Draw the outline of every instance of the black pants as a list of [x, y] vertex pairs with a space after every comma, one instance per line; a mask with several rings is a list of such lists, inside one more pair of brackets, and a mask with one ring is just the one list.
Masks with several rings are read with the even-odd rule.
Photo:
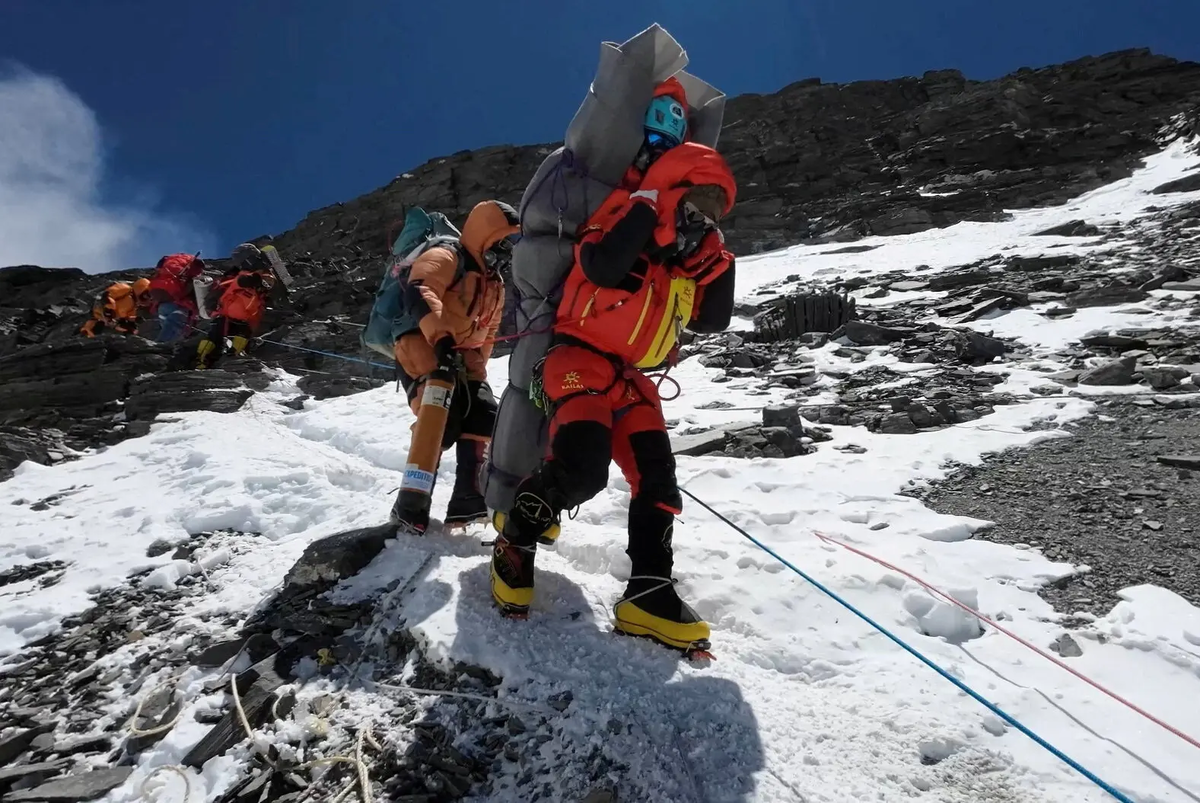
[[[489, 383], [485, 381], [460, 379], [455, 386], [442, 443], [443, 452], [448, 450], [465, 435], [474, 436], [474, 439], [490, 439], [494, 429], [498, 405]], [[400, 378], [411, 404], [423, 387], [423, 382], [400, 371]]]
[[205, 358], [205, 364], [211, 367], [223, 356], [225, 350], [226, 338], [241, 337], [248, 341], [253, 338], [253, 332], [249, 324], [243, 321], [221, 317], [214, 319], [204, 338], [213, 343], [215, 348]]

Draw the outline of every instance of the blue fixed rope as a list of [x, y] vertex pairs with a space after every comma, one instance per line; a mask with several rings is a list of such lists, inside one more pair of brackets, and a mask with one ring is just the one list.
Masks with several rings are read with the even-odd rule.
[[926, 656], [865, 614], [848, 601], [793, 564], [720, 513], [685, 488], [679, 488], [682, 492], [730, 527], [822, 592], [860, 618], [868, 624], [995, 714], [1122, 803], [1135, 803], [1132, 799], [1105, 781], [1041, 737], [998, 706], [987, 699]]

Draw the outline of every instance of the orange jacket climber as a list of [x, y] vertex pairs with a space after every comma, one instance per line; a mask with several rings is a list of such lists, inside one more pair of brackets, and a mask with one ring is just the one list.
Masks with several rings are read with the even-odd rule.
[[142, 277], [131, 284], [124, 282], [114, 283], [104, 290], [96, 300], [92, 312], [92, 318], [81, 327], [80, 332], [90, 338], [95, 336], [97, 328], [102, 329], [108, 327], [125, 334], [136, 334], [141, 320], [141, 314], [152, 306], [149, 291], [150, 281]]
[[474, 381], [486, 380], [486, 364], [492, 353], [494, 338], [502, 320], [505, 293], [503, 281], [493, 265], [496, 255], [492, 253], [503, 241], [519, 232], [519, 226], [497, 202], [487, 201], [476, 205], [464, 224], [460, 243], [469, 259], [462, 259], [451, 246], [435, 246], [422, 253], [412, 264], [409, 281], [413, 294], [409, 301], [413, 308], [425, 312], [420, 320], [420, 331], [402, 336], [395, 344], [396, 359], [406, 374], [414, 378], [422, 377], [433, 371], [438, 364], [433, 345], [450, 336], [463, 357], [468, 379]]

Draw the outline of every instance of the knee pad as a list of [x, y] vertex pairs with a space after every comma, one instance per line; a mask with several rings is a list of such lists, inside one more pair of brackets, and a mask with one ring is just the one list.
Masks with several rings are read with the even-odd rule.
[[554, 436], [551, 446], [552, 459], [545, 463], [542, 470], [544, 483], [548, 489], [553, 488], [561, 494], [562, 509], [572, 508], [592, 498], [606, 487], [611, 456], [611, 429], [597, 422], [585, 421], [573, 421], [559, 427]]
[[492, 389], [486, 381], [468, 381], [465, 387], [464, 411], [461, 428], [461, 433], [482, 437], [491, 437], [495, 427], [498, 406]]

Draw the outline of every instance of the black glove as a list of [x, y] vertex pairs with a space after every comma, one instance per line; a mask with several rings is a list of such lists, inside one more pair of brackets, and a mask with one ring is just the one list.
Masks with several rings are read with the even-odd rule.
[[255, 290], [261, 289], [264, 286], [263, 277], [257, 273], [243, 273], [237, 277], [237, 282], [239, 286]]
[[455, 349], [456, 343], [452, 337], [447, 336], [440, 339], [434, 346], [434, 352], [439, 368], [452, 371], [457, 369], [456, 358], [457, 354]]

